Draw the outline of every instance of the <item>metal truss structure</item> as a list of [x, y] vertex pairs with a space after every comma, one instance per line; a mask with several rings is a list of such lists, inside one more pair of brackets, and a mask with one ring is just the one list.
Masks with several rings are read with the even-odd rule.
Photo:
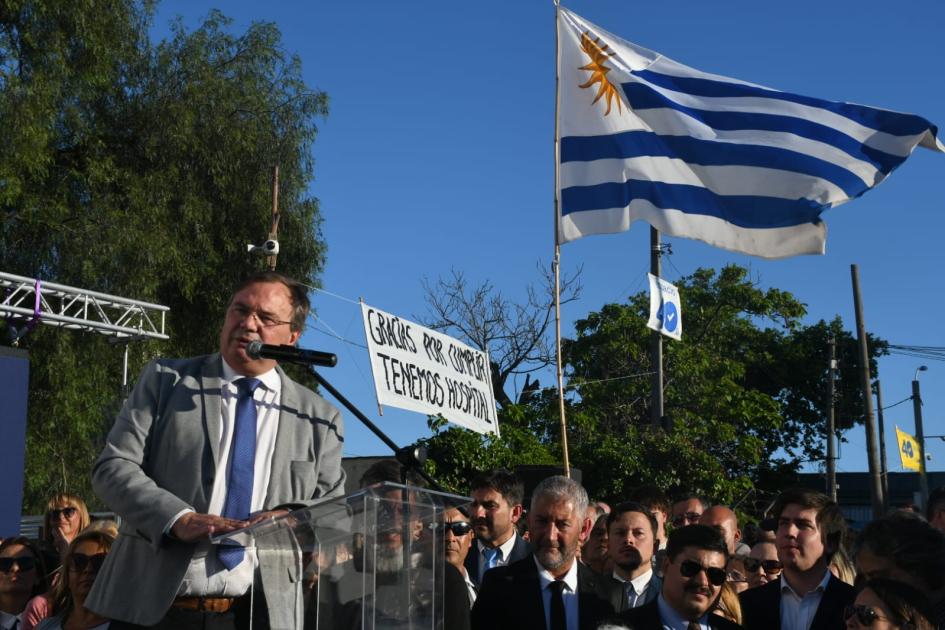
[[147, 338], [165, 340], [169, 338], [165, 331], [165, 316], [170, 309], [165, 306], [110, 295], [0, 272], [0, 317], [24, 321], [26, 332], [38, 323], [65, 328], [99, 333], [128, 341]]

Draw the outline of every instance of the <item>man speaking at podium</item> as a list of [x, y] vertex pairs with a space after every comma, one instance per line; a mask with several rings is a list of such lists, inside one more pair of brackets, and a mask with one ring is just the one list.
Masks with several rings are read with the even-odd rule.
[[[246, 350], [252, 340], [276, 345], [297, 343], [310, 310], [306, 289], [302, 284], [274, 271], [251, 275], [232, 295], [221, 331], [219, 353], [188, 359], [159, 359], [147, 364], [118, 416], [93, 471], [93, 487], [98, 496], [123, 519], [120, 534], [85, 604], [89, 609], [118, 622], [111, 627], [200, 628], [238, 629], [248, 626], [251, 609], [254, 628], [294, 627], [294, 606], [284, 605], [294, 565], [276, 571], [256, 549], [210, 544], [209, 536], [242, 528], [286, 506], [343, 494], [344, 474], [341, 465], [343, 427], [340, 412], [317, 395], [288, 377], [271, 359], [253, 358]], [[252, 599], [254, 576], [263, 584]]]

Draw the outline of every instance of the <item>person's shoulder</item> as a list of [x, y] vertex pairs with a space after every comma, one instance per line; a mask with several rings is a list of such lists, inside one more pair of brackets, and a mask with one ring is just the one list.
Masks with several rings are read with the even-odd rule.
[[755, 605], [765, 601], [771, 598], [776, 598], [780, 596], [780, 591], [781, 581], [778, 579], [758, 587], [750, 588], [739, 595], [739, 599], [742, 606], [749, 605]]
[[853, 586], [841, 580], [835, 576], [831, 575], [831, 577], [827, 584], [825, 591], [828, 590], [833, 594], [841, 598], [851, 600], [855, 599], [857, 591]]
[[616, 615], [614, 619], [632, 626], [635, 622], [640, 628], [659, 627], [660, 620], [657, 601], [655, 599], [645, 604], [634, 608], [629, 608]]
[[709, 617], [709, 624], [711, 628], [718, 630], [744, 630], [744, 627], [726, 618], [710, 612]]
[[59, 616], [54, 616], [52, 617], [48, 617], [40, 621], [34, 628], [34, 630], [62, 630], [62, 625], [63, 619]]

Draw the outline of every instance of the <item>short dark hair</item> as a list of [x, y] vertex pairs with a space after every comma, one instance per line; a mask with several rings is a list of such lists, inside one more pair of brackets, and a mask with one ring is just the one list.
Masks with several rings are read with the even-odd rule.
[[489, 488], [500, 494], [510, 506], [521, 505], [524, 500], [524, 483], [515, 473], [505, 470], [497, 469], [476, 474], [470, 485], [470, 492]]
[[928, 524], [921, 516], [906, 512], [896, 512], [868, 523], [857, 539], [855, 547], [855, 555], [865, 548], [875, 555], [889, 560], [904, 571], [917, 577], [930, 592], [940, 590], [945, 584], [945, 574], [941, 571], [945, 563], [945, 534]]
[[632, 490], [627, 497], [628, 501], [640, 503], [649, 510], [657, 509], [667, 514], [671, 511], [671, 505], [668, 497], [664, 491], [655, 485], [643, 485]]
[[673, 499], [670, 508], [677, 503], [689, 501], [694, 499], [699, 501], [704, 512], [711, 507], [710, 503], [705, 497], [691, 493], [681, 495]]
[[293, 308], [293, 312], [290, 323], [290, 329], [295, 332], [304, 330], [311, 305], [308, 295], [308, 287], [300, 282], [276, 271], [260, 271], [253, 273], [246, 277], [240, 285], [233, 291], [233, 295], [253, 284], [268, 283], [277, 283], [285, 285], [289, 291]]
[[641, 503], [632, 501], [628, 501], [615, 506], [607, 517], [607, 529], [624, 513], [633, 512], [639, 513], [645, 516], [651, 527], [651, 533], [656, 536], [658, 526], [656, 519], [645, 505]]
[[701, 550], [712, 551], [722, 553], [727, 561], [729, 557], [727, 544], [719, 528], [706, 525], [694, 524], [675, 529], [669, 534], [666, 550], [667, 556], [671, 563], [685, 547], [695, 547]]
[[926, 515], [927, 520], [931, 521], [934, 517], [935, 513], [940, 510], [945, 510], [945, 486], [939, 486], [932, 491], [928, 497]]
[[817, 510], [816, 521], [825, 550], [824, 555], [825, 560], [829, 563], [832, 556], [841, 546], [847, 529], [845, 517], [837, 504], [826, 495], [815, 490], [801, 487], [797, 487], [784, 490], [777, 498], [771, 510], [771, 514], [777, 522], [787, 506], [793, 504], [799, 505], [804, 509], [813, 509]]
[[32, 555], [36, 564], [35, 569], [37, 577], [31, 596], [34, 597], [47, 591], [48, 587], [47, 578], [47, 570], [44, 557], [34, 542], [23, 536], [16, 536], [4, 539], [0, 545], [0, 553], [10, 547], [19, 545], [25, 547]]

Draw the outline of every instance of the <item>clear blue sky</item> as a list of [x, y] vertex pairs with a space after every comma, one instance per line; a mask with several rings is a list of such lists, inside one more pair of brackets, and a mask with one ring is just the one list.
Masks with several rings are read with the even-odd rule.
[[[214, 6], [224, 10], [241, 32], [254, 20], [274, 21], [281, 28], [286, 49], [300, 56], [308, 85], [329, 93], [331, 111], [315, 144], [316, 178], [311, 190], [320, 199], [329, 250], [324, 289], [408, 317], [425, 313], [421, 281], [461, 269], [472, 281], [488, 280], [513, 298], [538, 277], [534, 263], [552, 258], [553, 137], [555, 61], [554, 9], [551, 2], [353, 2], [164, 0], [153, 29], [159, 37], [176, 14], [191, 28]], [[790, 3], [766, 3], [755, 0], [645, 2], [575, 0], [566, 6], [612, 33], [699, 69], [810, 96], [860, 103], [914, 113], [945, 127], [944, 37], [945, 1], [920, 0], [898, 3], [875, 0], [796, 0]], [[768, 262], [722, 251], [695, 241], [671, 239], [673, 254], [664, 264], [664, 276], [671, 281], [701, 266], [748, 265], [760, 285], [789, 290], [809, 306], [808, 323], [839, 314], [854, 329], [850, 263], [859, 263], [867, 328], [894, 344], [945, 346], [943, 296], [945, 155], [920, 149], [888, 180], [862, 198], [827, 212], [827, 255]], [[564, 335], [585, 314], [646, 288], [648, 227], [638, 222], [628, 233], [590, 237], [562, 247], [564, 271], [583, 265], [584, 297], [563, 311]], [[366, 351], [311, 331], [303, 337], [303, 345], [338, 353], [340, 366], [324, 374], [401, 445], [428, 434], [423, 415], [389, 409], [378, 418]], [[924, 362], [930, 369], [921, 374], [926, 434], [945, 434], [945, 363], [892, 355], [879, 361], [886, 405], [908, 398], [915, 368]], [[363, 344], [359, 310], [355, 304], [323, 294], [316, 296], [321, 327]], [[386, 454], [386, 447], [348, 414], [346, 455]], [[866, 470], [865, 435], [861, 427], [847, 433], [838, 470]], [[913, 431], [910, 402], [886, 411], [889, 470], [899, 470], [893, 425]], [[930, 440], [930, 470], [945, 469], [945, 441]], [[550, 371], [541, 382], [553, 384]]]

